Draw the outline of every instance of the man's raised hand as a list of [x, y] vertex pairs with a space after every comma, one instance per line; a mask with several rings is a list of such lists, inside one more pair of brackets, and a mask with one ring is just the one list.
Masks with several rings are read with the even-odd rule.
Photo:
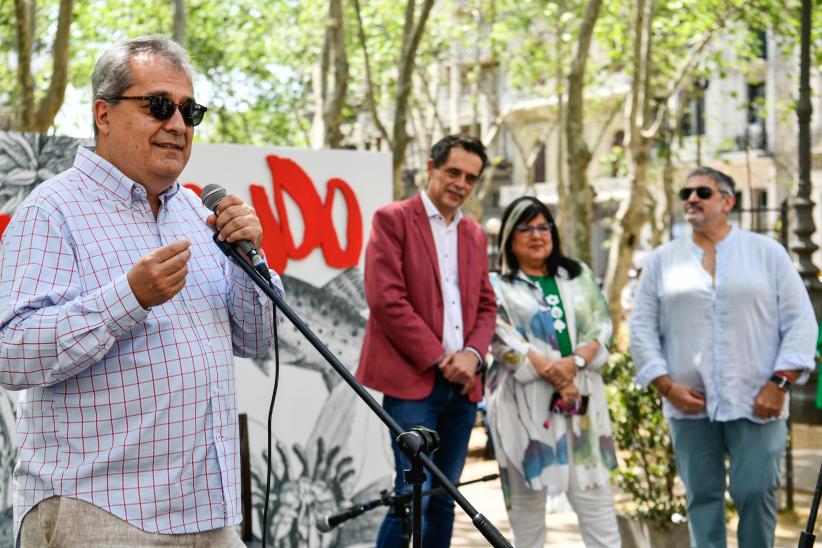
[[191, 256], [189, 240], [179, 240], [152, 251], [138, 260], [127, 275], [128, 282], [139, 304], [145, 309], [160, 305], [168, 301], [181, 291], [185, 285], [188, 268], [187, 264]]

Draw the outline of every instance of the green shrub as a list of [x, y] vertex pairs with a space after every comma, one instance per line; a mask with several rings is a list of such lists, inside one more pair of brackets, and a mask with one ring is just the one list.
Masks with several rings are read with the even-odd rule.
[[620, 458], [620, 466], [612, 472], [612, 477], [621, 491], [631, 496], [631, 503], [624, 512], [630, 516], [643, 518], [660, 528], [666, 528], [674, 523], [681, 522], [686, 514], [686, 501], [681, 489], [675, 489], [676, 472], [674, 452], [667, 422], [663, 416], [661, 398], [652, 387], [642, 388], [633, 382], [636, 370], [630, 353], [614, 353], [602, 371], [614, 430], [613, 434]]

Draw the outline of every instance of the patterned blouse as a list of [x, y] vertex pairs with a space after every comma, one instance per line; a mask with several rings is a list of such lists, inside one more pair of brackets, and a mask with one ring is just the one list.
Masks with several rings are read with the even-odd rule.
[[[569, 473], [568, 458], [569, 442], [579, 485], [586, 488], [602, 485], [608, 481], [608, 471], [616, 467], [616, 457], [602, 378], [598, 371], [606, 362], [612, 327], [606, 303], [589, 268], [583, 264], [583, 273], [571, 280], [562, 268], [556, 277], [565, 318], [557, 318], [557, 303], [548, 301], [539, 287], [519, 271], [512, 279], [493, 274], [491, 280], [498, 302], [497, 326], [492, 344], [493, 363], [486, 380], [486, 395], [492, 436], [503, 479], [508, 466], [512, 466], [522, 474], [528, 487], [535, 490], [547, 488], [549, 494], [555, 495], [567, 490]], [[526, 353], [533, 350], [555, 360], [560, 357], [557, 332], [567, 330], [574, 348], [597, 340], [601, 347], [589, 365], [578, 373], [574, 381], [582, 394], [590, 396], [586, 414], [568, 417], [548, 412], [554, 387], [538, 375]]]

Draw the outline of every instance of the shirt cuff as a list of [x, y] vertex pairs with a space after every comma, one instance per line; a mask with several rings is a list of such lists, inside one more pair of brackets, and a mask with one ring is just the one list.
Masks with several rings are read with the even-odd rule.
[[[243, 269], [233, 260], [229, 260], [229, 274], [235, 286], [244, 292], [255, 292], [258, 298], [258, 302], [265, 304], [271, 301], [266, 294]], [[271, 276], [274, 289], [277, 294], [284, 299], [284, 290], [282, 282], [279, 276], [274, 271], [269, 269]]]
[[145, 320], [149, 311], [141, 306], [133, 292], [127, 278], [127, 274], [124, 274], [103, 289], [97, 300], [100, 312], [110, 333], [116, 338], [125, 333], [135, 325]]
[[478, 350], [470, 346], [467, 346], [462, 350], [470, 352], [476, 356], [478, 360], [478, 365], [475, 374], [481, 373], [485, 368], [485, 361], [482, 356]]
[[521, 384], [525, 384], [536, 380], [540, 377], [533, 366], [530, 360], [526, 357], [521, 365], [516, 370], [513, 375], [515, 380]]
[[783, 371], [791, 371], [798, 370], [800, 372], [796, 380], [793, 384], [800, 385], [804, 385], [809, 380], [810, 374], [815, 368], [815, 364], [812, 360], [810, 364], [804, 363], [800, 354], [791, 354], [780, 356], [774, 368], [774, 372]]
[[634, 379], [635, 383], [643, 387], [647, 387], [653, 380], [661, 376], [669, 374], [666, 364], [663, 360], [659, 359], [651, 362], [640, 370]]

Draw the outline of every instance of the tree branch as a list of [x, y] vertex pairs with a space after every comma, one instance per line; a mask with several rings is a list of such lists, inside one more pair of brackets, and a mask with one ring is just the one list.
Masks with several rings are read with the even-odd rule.
[[621, 111], [624, 106], [625, 97], [617, 101], [609, 114], [608, 119], [604, 122], [591, 150], [596, 151], [602, 143], [607, 131], [617, 114]]
[[436, 98], [431, 95], [431, 91], [429, 88], [430, 83], [426, 77], [423, 70], [417, 65], [415, 68], [418, 78], [421, 80], [426, 99], [431, 105], [434, 105], [433, 112], [435, 120], [443, 134], [447, 134], [448, 132], [446, 126], [439, 113], [439, 109], [436, 106]]
[[414, 23], [414, 12], [415, 4], [414, 0], [408, 0], [406, 11], [406, 16], [403, 36], [402, 53], [398, 63], [398, 70], [397, 93], [395, 105], [395, 115], [393, 133], [393, 141], [394, 147], [403, 147], [407, 138], [405, 124], [407, 113], [408, 98], [410, 94], [417, 49], [426, 25], [427, 20], [435, 0], [425, 0], [418, 19]]
[[173, 24], [172, 39], [182, 46], [186, 48], [187, 36], [187, 25], [186, 0], [174, 0]]
[[370, 64], [370, 60], [361, 12], [359, 0], [352, 0], [356, 14], [358, 35], [363, 54], [366, 78], [367, 102], [375, 125], [390, 148], [393, 148], [393, 142], [388, 132], [383, 124], [377, 111], [374, 90], [374, 84]]

